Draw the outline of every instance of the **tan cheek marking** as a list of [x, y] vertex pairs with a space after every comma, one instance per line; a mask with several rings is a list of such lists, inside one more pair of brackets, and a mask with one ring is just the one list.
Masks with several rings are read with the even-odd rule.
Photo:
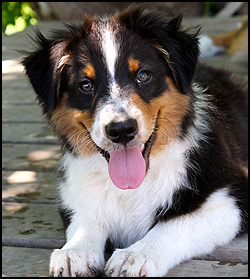
[[58, 106], [55, 110], [52, 117], [50, 121], [55, 128], [57, 133], [61, 135], [65, 135], [70, 142], [73, 147], [75, 152], [79, 154], [93, 154], [98, 152], [90, 136], [89, 132], [91, 128], [93, 121], [94, 116], [91, 118], [88, 112], [82, 112], [76, 109], [71, 108], [67, 107], [67, 100], [66, 95], [61, 101]]
[[88, 77], [92, 79], [96, 78], [95, 77], [95, 70], [93, 66], [94, 65], [88, 64], [87, 64], [86, 68], [83, 70], [84, 74]]
[[[155, 114], [152, 110], [151, 112], [151, 106], [143, 101], [138, 94], [134, 93], [129, 97], [130, 101], [130, 103], [136, 106], [140, 112], [140, 113], [143, 117], [144, 121], [143, 125], [145, 126], [145, 130], [144, 128], [145, 133], [143, 135], [142, 133], [142, 129], [141, 131], [139, 126], [139, 131], [141, 139], [144, 142], [146, 142], [152, 133], [153, 130], [155, 126]], [[138, 122], [139, 114], [138, 116], [137, 120]]]
[[130, 72], [135, 72], [140, 68], [140, 64], [139, 60], [135, 59], [132, 57], [131, 56], [128, 60], [128, 64]]
[[156, 141], [152, 149], [151, 154], [155, 154], [159, 152], [165, 145], [170, 143], [177, 138], [181, 131], [181, 125], [182, 121], [188, 110], [189, 106], [190, 98], [188, 95], [181, 93], [174, 83], [171, 78], [166, 78], [167, 83], [168, 87], [167, 91], [161, 96], [153, 101], [151, 105], [153, 111], [157, 111], [158, 107], [157, 118], [157, 125], [158, 123], [157, 136]]
[[157, 124], [158, 126], [156, 132], [157, 136], [154, 144], [151, 151], [151, 155], [155, 154], [161, 151], [165, 146], [169, 144], [176, 139], [180, 132], [181, 123], [183, 118], [187, 112], [189, 105], [189, 96], [181, 93], [170, 78], [166, 78], [168, 86], [168, 90], [159, 97], [154, 99], [148, 104], [141, 99], [138, 94], [132, 94], [130, 98], [133, 103], [140, 109], [142, 113], [146, 123], [145, 123], [147, 134], [142, 136], [147, 140], [152, 133], [157, 119]]

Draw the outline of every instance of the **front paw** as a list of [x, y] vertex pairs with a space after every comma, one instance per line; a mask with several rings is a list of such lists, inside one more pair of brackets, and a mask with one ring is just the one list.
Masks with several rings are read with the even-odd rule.
[[105, 270], [105, 274], [110, 277], [154, 277], [158, 276], [159, 272], [158, 265], [154, 258], [153, 258], [148, 254], [135, 250], [128, 248], [126, 249], [117, 249], [113, 254], [107, 263]]
[[87, 251], [83, 249], [55, 249], [51, 255], [50, 262], [50, 273], [55, 277], [95, 277], [100, 276], [103, 270], [104, 264], [104, 258], [99, 256], [93, 251]]

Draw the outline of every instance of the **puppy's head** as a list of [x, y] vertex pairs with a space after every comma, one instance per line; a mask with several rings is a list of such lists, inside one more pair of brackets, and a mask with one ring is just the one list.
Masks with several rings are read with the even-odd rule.
[[198, 53], [198, 48], [196, 35], [190, 35], [180, 29], [181, 16], [169, 21], [155, 13], [144, 13], [143, 8], [134, 7], [122, 13], [103, 19], [98, 20], [87, 17], [83, 26], [68, 26], [68, 31], [58, 32], [53, 39], [46, 39], [38, 33], [38, 49], [23, 60], [26, 71], [48, 118], [54, 129], [70, 152], [83, 155], [98, 152], [105, 157], [109, 165], [109, 173], [114, 184], [121, 189], [136, 188], [141, 184], [149, 166], [150, 157], [160, 151], [162, 146], [168, 144], [180, 135], [182, 122], [188, 110], [189, 98], [188, 92], [194, 74]]

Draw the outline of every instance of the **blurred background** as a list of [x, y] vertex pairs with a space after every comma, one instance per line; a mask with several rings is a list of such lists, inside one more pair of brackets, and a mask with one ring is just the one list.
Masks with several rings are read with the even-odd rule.
[[[58, 20], [81, 20], [86, 13], [91, 14], [96, 14], [111, 13], [125, 8], [132, 3], [130, 2], [2, 2], [2, 35], [10, 35], [24, 30], [28, 25], [36, 25], [39, 21]], [[229, 16], [244, 15], [248, 14], [248, 2], [147, 2], [146, 5], [148, 9], [153, 9], [165, 12], [169, 17], [183, 13], [185, 17], [210, 17], [220, 15]], [[133, 2], [137, 4], [141, 2]]]

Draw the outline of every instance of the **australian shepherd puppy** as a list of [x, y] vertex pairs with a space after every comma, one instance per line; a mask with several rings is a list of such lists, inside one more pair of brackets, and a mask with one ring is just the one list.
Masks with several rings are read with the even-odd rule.
[[[84, 24], [77, 26], [68, 26], [67, 31], [56, 31], [51, 39], [46, 39], [39, 33], [37, 37], [38, 48], [23, 60], [26, 71], [50, 124], [61, 142], [63, 154], [60, 164], [62, 179], [59, 187], [60, 197], [60, 212], [64, 220], [67, 242], [62, 248], [53, 251], [50, 262], [50, 272], [55, 276], [98, 276], [102, 274], [116, 277], [163, 276], [176, 265], [185, 260], [212, 252], [216, 246], [226, 244], [247, 228], [247, 97], [241, 83], [232, 75], [227, 72], [203, 67], [196, 67], [199, 51], [197, 30], [190, 32], [180, 29], [181, 17], [168, 20], [155, 12], [145, 12], [143, 8], [133, 6], [122, 13], [98, 19], [86, 17]], [[113, 243], [114, 251], [106, 264], [104, 255], [106, 243]]]

